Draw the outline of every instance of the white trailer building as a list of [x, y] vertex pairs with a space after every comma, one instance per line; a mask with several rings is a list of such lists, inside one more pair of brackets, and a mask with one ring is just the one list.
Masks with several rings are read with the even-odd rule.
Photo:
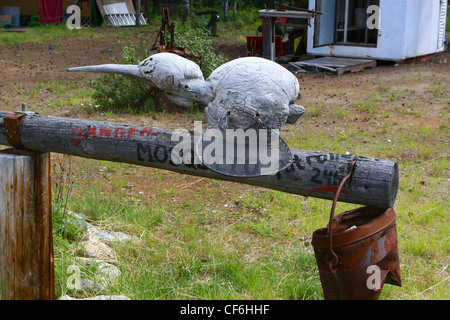
[[323, 12], [323, 15], [318, 15], [312, 19], [308, 28], [307, 53], [316, 56], [331, 56], [380, 60], [401, 61], [436, 53], [444, 50], [446, 20], [448, 0], [309, 0], [309, 9]]

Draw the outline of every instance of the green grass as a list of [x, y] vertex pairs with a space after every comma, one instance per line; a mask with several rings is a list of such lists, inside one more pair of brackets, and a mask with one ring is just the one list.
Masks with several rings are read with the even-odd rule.
[[[375, 115], [377, 112], [380, 106], [382, 100], [380, 96], [376, 93], [371, 93], [367, 98], [362, 101], [353, 103], [357, 109], [364, 112], [368, 112], [369, 115]], [[390, 93], [390, 95], [389, 99], [395, 99], [396, 95], [396, 93]]]
[[96, 33], [94, 28], [85, 28], [69, 30], [65, 24], [49, 24], [47, 25], [43, 25], [36, 27], [30, 28], [25, 32], [4, 32], [0, 33], [0, 48], [7, 48], [13, 46], [18, 46], [22, 44], [30, 43], [41, 44], [55, 40], [77, 38], [82, 36], [86, 36], [91, 39], [95, 39], [101, 37], [100, 33]]
[[[223, 211], [214, 213], [206, 211], [201, 203], [191, 203], [178, 207], [168, 207], [165, 199], [174, 196], [163, 191], [163, 199], [159, 198], [150, 206], [136, 205], [130, 198], [118, 195], [98, 196], [99, 190], [93, 184], [84, 197], [74, 199], [71, 203], [71, 208], [78, 212], [84, 212], [98, 221], [102, 221], [102, 225], [116, 229], [124, 230], [140, 237], [142, 242], [136, 245], [114, 246], [120, 258], [118, 265], [123, 273], [117, 284], [110, 288], [110, 294], [125, 294], [136, 299], [321, 299], [321, 292], [314, 257], [309, 250], [290, 242], [297, 236], [297, 220], [302, 219], [298, 207], [302, 205], [282, 194], [278, 200], [277, 193], [269, 192], [261, 198], [245, 197], [239, 207], [233, 209], [234, 213]], [[278, 203], [271, 212], [263, 213], [266, 218], [258, 219], [254, 214], [266, 205], [265, 198], [271, 198]], [[281, 205], [290, 205], [294, 211], [285, 217], [275, 208]], [[60, 285], [68, 279], [63, 266], [60, 266]], [[70, 259], [65, 266], [73, 263]], [[231, 220], [231, 224], [223, 221]]]

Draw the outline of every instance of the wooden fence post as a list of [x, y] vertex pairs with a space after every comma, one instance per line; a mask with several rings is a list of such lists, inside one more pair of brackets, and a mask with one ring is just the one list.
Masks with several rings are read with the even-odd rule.
[[50, 168], [50, 154], [46, 153], [14, 149], [0, 150], [0, 276], [1, 300], [55, 300], [55, 287], [52, 224]]

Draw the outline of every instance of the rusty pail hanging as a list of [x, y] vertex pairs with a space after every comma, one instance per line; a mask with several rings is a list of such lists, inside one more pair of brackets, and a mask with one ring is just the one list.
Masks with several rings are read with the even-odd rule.
[[377, 300], [385, 283], [401, 286], [396, 227], [395, 221], [396, 215], [392, 208], [387, 209], [371, 207], [362, 207], [333, 216], [339, 194], [345, 182], [350, 177], [356, 160], [351, 165], [349, 172], [341, 182], [334, 198], [329, 221], [327, 228], [318, 229], [313, 233], [312, 240], [325, 300]]

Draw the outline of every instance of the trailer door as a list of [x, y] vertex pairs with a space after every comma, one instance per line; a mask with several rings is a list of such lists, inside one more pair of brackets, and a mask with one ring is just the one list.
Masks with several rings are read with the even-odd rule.
[[316, 0], [316, 10], [323, 12], [323, 15], [318, 15], [315, 17], [314, 34], [314, 47], [328, 45], [334, 43], [335, 30], [336, 26], [335, 18], [336, 14], [336, 0]]

